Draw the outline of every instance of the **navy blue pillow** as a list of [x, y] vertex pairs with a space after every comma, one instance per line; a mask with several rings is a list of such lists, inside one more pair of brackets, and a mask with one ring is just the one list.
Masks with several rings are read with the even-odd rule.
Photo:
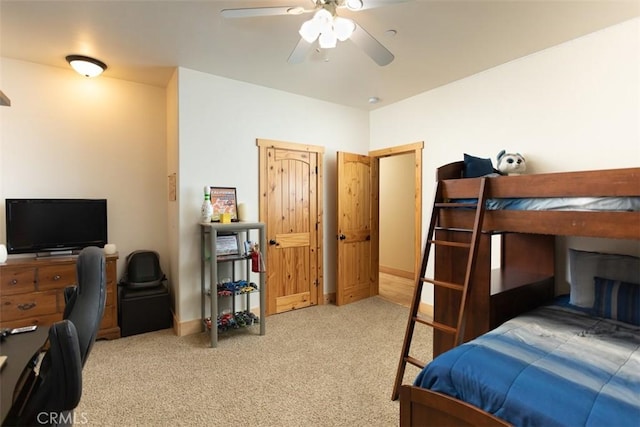
[[486, 159], [473, 156], [464, 153], [464, 166], [463, 177], [468, 178], [481, 177], [495, 172], [492, 163], [491, 159]]
[[626, 282], [595, 277], [595, 300], [592, 313], [596, 316], [620, 321], [638, 326], [640, 326], [640, 285]]

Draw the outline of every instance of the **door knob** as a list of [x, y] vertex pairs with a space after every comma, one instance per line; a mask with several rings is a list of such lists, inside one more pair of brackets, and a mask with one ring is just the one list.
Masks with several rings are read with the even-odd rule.
[[343, 234], [340, 234], [339, 237], [340, 240], [345, 240], [346, 238], [347, 237]]
[[272, 239], [270, 239], [269, 242], [270, 245], [275, 245], [277, 244], [276, 240]]

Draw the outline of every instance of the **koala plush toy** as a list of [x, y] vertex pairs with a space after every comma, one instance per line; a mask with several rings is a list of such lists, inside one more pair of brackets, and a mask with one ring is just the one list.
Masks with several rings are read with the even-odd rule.
[[525, 159], [521, 154], [517, 153], [508, 153], [504, 150], [501, 150], [497, 157], [497, 169], [501, 175], [520, 175], [526, 171], [526, 163]]

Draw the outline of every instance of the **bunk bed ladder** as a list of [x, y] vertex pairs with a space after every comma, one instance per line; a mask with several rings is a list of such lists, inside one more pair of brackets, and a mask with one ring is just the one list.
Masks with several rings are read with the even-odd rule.
[[[410, 348], [416, 323], [420, 323], [449, 334], [454, 335], [454, 346], [461, 345], [464, 339], [465, 311], [469, 291], [472, 284], [471, 279], [475, 264], [477, 251], [481, 233], [487, 196], [486, 197], [487, 179], [481, 177], [477, 201], [468, 203], [452, 202], [445, 200], [443, 196], [442, 183], [438, 182], [436, 188], [431, 218], [423, 254], [420, 274], [417, 279], [412, 300], [408, 322], [391, 400], [397, 400], [404, 375], [407, 362], [422, 369], [427, 363], [410, 356]], [[422, 289], [425, 282], [430, 283], [435, 287], [447, 288], [462, 293], [458, 309], [456, 325], [449, 325], [428, 319], [418, 314], [421, 300]], [[464, 283], [460, 284], [441, 281], [425, 277], [428, 262], [432, 246], [444, 246], [460, 248], [466, 248], [468, 255]], [[473, 229], [457, 231], [468, 231], [471, 235], [468, 243], [462, 242], [435, 239], [435, 231], [440, 228], [438, 222], [442, 210], [454, 208], [471, 208], [475, 209]]]

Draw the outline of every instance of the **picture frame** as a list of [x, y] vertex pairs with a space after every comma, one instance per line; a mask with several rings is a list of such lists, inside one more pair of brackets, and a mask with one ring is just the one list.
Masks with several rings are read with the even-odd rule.
[[238, 222], [236, 187], [216, 187], [212, 186], [210, 189], [210, 200], [213, 207], [212, 222], [220, 222], [220, 214], [225, 213], [229, 213], [231, 216], [231, 222]]
[[241, 251], [238, 233], [226, 233], [224, 234], [218, 234], [216, 241], [216, 257], [235, 256], [240, 255]]

